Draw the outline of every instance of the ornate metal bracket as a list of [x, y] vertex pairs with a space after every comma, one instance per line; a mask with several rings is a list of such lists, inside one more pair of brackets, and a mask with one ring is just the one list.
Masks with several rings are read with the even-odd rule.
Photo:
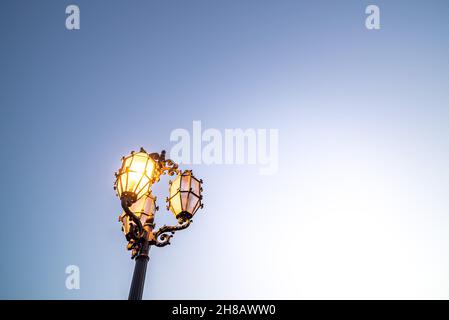
[[132, 204], [131, 200], [127, 197], [123, 197], [121, 201], [122, 208], [125, 212], [133, 221], [137, 226], [138, 230], [136, 231], [138, 232], [137, 237], [141, 237], [144, 231], [143, 226], [140, 220], [130, 209], [130, 207]]
[[[181, 223], [175, 226], [169, 226], [165, 225], [160, 228], [155, 232], [153, 232], [155, 242], [154, 244], [159, 247], [163, 247], [167, 245], [170, 245], [170, 240], [173, 236], [176, 231], [179, 231], [187, 228], [193, 221], [189, 219], [185, 219], [187, 220], [179, 221]], [[166, 233], [171, 233], [170, 235]]]
[[178, 219], [179, 224], [175, 226], [170, 226], [164, 225], [156, 231], [151, 231], [155, 228], [154, 217], [150, 216], [143, 226], [141, 221], [129, 208], [132, 202], [128, 198], [124, 197], [122, 200], [122, 207], [126, 215], [129, 216], [137, 228], [135, 230], [132, 224], [130, 228], [130, 233], [127, 239], [128, 241], [127, 249], [132, 251], [132, 260], [141, 253], [143, 246], [146, 242], [150, 245], [154, 245], [158, 247], [163, 247], [170, 244], [170, 241], [176, 231], [179, 231], [187, 228], [194, 221], [189, 219]]
[[158, 166], [158, 172], [159, 172], [157, 180], [159, 181], [159, 176], [165, 174], [172, 176], [179, 173], [178, 164], [176, 164], [173, 160], [165, 158], [166, 154], [166, 150], [162, 150], [160, 154], [158, 153], [153, 153], [149, 154], [151, 158], [155, 161]]

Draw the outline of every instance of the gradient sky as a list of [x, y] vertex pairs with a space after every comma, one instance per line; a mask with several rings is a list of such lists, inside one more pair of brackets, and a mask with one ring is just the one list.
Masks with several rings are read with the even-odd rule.
[[[142, 146], [153, 152], [171, 148], [170, 133], [177, 128], [192, 130], [192, 121], [201, 120], [204, 128], [245, 128], [278, 129], [280, 136], [280, 172], [271, 176], [260, 176], [255, 165], [183, 165], [205, 180], [205, 208], [198, 213], [191, 228], [176, 234], [170, 247], [152, 248], [144, 298], [238, 299], [379, 298], [449, 298], [449, 3], [445, 1], [219, 1], [215, 0], [163, 1], [5, 1], [0, 4], [0, 99], [2, 231], [0, 235], [0, 299], [126, 299], [134, 265], [117, 221], [121, 206], [112, 189], [114, 172], [120, 165], [120, 157]], [[365, 29], [365, 7], [371, 3], [381, 7], [381, 30], [372, 31]], [[65, 29], [66, 5], [78, 4], [81, 11], [81, 30], [69, 31]], [[81, 267], [81, 289], [67, 291], [65, 267], [72, 264]], [[159, 223], [173, 221], [163, 204], [166, 179], [155, 190], [160, 200]]]

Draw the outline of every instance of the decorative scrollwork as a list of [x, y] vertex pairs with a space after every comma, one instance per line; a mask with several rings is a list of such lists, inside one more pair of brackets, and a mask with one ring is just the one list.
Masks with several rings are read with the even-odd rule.
[[156, 246], [159, 247], [163, 247], [167, 245], [171, 245], [170, 240], [173, 236], [174, 235], [162, 234], [158, 237], [160, 238], [156, 238], [155, 243]]
[[177, 164], [173, 161], [170, 159], [165, 159], [161, 164], [161, 168], [162, 172], [172, 176], [179, 173], [178, 164]]
[[[169, 226], [165, 225], [160, 228], [155, 232], [153, 232], [155, 240], [155, 245], [159, 247], [162, 247], [170, 244], [170, 240], [175, 232], [178, 231], [185, 229], [189, 226], [192, 221], [193, 220], [186, 219], [185, 220], [181, 220], [178, 225], [174, 226]], [[170, 235], [166, 233], [171, 233], [171, 235]]]
[[173, 160], [165, 158], [166, 152], [165, 150], [162, 150], [160, 154], [158, 153], [151, 153], [150, 156], [157, 164], [158, 166], [158, 175], [157, 179], [159, 182], [159, 176], [165, 174], [172, 176], [179, 173], [178, 164], [173, 161]]
[[142, 245], [141, 243], [133, 239], [132, 239], [128, 242], [127, 246], [127, 250], [130, 250], [131, 252], [131, 259], [134, 259], [139, 253], [141, 251]]
[[143, 231], [143, 227], [142, 223], [138, 217], [130, 210], [130, 205], [131, 207], [132, 203], [127, 197], [123, 197], [121, 203], [122, 207], [126, 214], [127, 215], [131, 218], [136, 225], [138, 229], [137, 231], [136, 229], [137, 237], [139, 237], [142, 235]]

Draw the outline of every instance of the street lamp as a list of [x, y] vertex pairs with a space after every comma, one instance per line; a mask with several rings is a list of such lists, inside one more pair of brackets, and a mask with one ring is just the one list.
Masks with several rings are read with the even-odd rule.
[[[163, 247], [170, 244], [170, 240], [175, 232], [186, 228], [192, 223], [192, 218], [199, 208], [203, 208], [202, 199], [202, 181], [194, 177], [191, 170], [180, 171], [177, 164], [169, 159], [165, 159], [166, 152], [148, 154], [142, 147], [139, 152], [132, 151], [131, 154], [122, 158], [122, 165], [115, 175], [116, 179], [114, 185], [117, 195], [120, 199], [123, 211], [118, 220], [122, 223], [122, 229], [128, 242], [127, 249], [132, 251], [131, 257], [136, 260], [129, 296], [129, 300], [141, 300], [144, 286], [146, 270], [149, 257], [149, 250], [152, 245]], [[166, 199], [167, 207], [174, 215], [178, 222], [174, 227], [165, 225], [155, 231], [154, 215], [158, 208], [156, 204], [156, 197], [152, 196], [151, 186], [160, 180], [160, 176], [165, 174], [176, 177], [173, 181], [169, 181], [169, 195]]]

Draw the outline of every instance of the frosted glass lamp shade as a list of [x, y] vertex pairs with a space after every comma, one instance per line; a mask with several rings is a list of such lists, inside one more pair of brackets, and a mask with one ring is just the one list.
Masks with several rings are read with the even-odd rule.
[[171, 182], [169, 189], [168, 208], [170, 209], [177, 219], [190, 219], [202, 205], [202, 186], [201, 188], [202, 181], [194, 177], [191, 170], [187, 170], [177, 176], [174, 181]]
[[115, 187], [119, 198], [121, 198], [125, 195], [131, 195], [134, 201], [140, 199], [144, 194], [148, 192], [155, 179], [155, 162], [145, 150], [142, 149], [138, 152], [131, 152], [131, 154], [122, 158], [122, 166], [116, 174], [116, 178]]

